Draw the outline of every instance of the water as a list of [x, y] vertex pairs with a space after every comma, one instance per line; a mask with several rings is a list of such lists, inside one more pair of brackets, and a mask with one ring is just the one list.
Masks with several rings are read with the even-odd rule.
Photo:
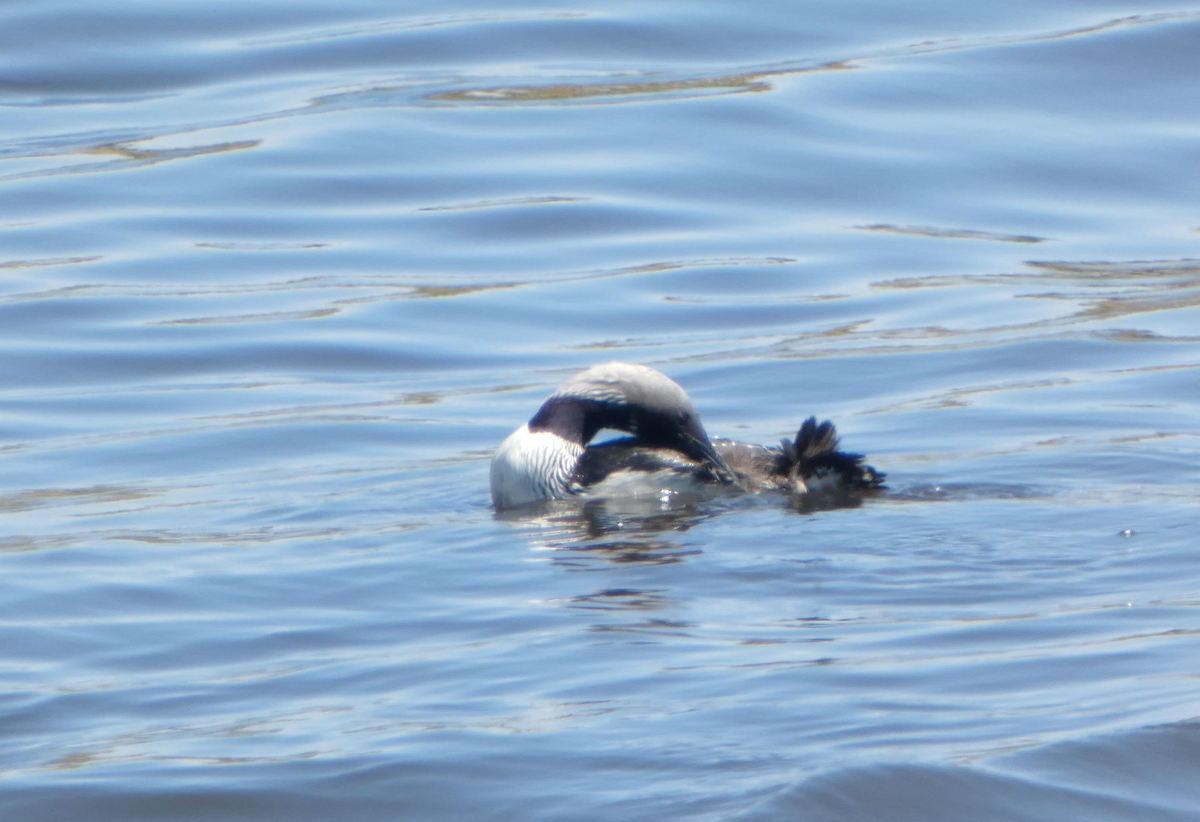
[[[1195, 820], [1200, 759], [1200, 564], [1196, 552], [1200, 266], [1194, 147], [1200, 127], [1200, 9], [1174, 2], [962, 3], [457, 4], [75, 3], [38, 0], [0, 9], [0, 539], [3, 684], [0, 808], [12, 820], [438, 819]], [[805, 514], [756, 498], [651, 513], [557, 506], [522, 517], [495, 517], [486, 491], [489, 451], [571, 372], [613, 357], [656, 365], [687, 387], [712, 434], [773, 443], [811, 413], [835, 420], [848, 446], [890, 474], [891, 493], [855, 509]]]

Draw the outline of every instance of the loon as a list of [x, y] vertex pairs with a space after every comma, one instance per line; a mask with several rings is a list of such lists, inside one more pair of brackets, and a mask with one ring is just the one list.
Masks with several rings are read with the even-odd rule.
[[[708, 437], [689, 397], [679, 384], [650, 367], [613, 361], [588, 368], [567, 381], [547, 398], [535, 415], [500, 444], [491, 463], [490, 480], [493, 503], [498, 511], [542, 501], [582, 497], [632, 496], [649, 490], [665, 500], [676, 491], [709, 492], [725, 489], [755, 493], [774, 490], [798, 497], [816, 493], [849, 498], [882, 487], [885, 475], [864, 464], [862, 456], [839, 451], [836, 430], [828, 420], [819, 424], [811, 417], [802, 424], [794, 442], [785, 438], [777, 448]], [[614, 430], [630, 435], [620, 439], [591, 444], [601, 430]]]

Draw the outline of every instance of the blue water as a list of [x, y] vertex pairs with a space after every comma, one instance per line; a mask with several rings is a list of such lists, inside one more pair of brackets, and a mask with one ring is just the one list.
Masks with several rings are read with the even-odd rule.
[[[0, 816], [15, 820], [1129, 820], [1193, 820], [1200, 816], [1200, 552], [1195, 527], [1200, 485], [1200, 213], [1195, 165], [1200, 123], [1200, 8], [1173, 2], [921, 3], [295, 4], [36, 1], [0, 7]], [[496, 517], [486, 488], [490, 450], [572, 372], [611, 358], [655, 365], [687, 388], [712, 434], [773, 444], [811, 414], [835, 420], [846, 445], [889, 474], [890, 492], [857, 508], [801, 514], [777, 500], [750, 498], [656, 511], [560, 507]]]

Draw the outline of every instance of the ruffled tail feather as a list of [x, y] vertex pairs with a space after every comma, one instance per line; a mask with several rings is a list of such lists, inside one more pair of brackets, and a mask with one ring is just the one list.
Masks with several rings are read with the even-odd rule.
[[839, 438], [833, 425], [829, 420], [818, 424], [814, 416], [803, 421], [794, 442], [787, 439], [781, 440], [782, 458], [780, 468], [785, 472], [792, 490], [796, 494], [819, 492], [840, 494], [869, 491], [882, 488], [886, 475], [863, 463], [864, 455], [838, 451]]

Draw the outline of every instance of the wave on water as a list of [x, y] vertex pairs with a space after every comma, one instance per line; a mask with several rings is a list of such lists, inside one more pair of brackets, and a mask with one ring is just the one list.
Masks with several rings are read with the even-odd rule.
[[843, 769], [809, 778], [765, 802], [739, 818], [739, 822], [877, 822], [1032, 822], [1046, 820], [1067, 822], [1194, 822], [1200, 797], [1200, 780], [1195, 779], [1200, 761], [1200, 724], [1181, 723], [1085, 741], [1062, 743], [1002, 757], [983, 763], [952, 765], [885, 763]]

